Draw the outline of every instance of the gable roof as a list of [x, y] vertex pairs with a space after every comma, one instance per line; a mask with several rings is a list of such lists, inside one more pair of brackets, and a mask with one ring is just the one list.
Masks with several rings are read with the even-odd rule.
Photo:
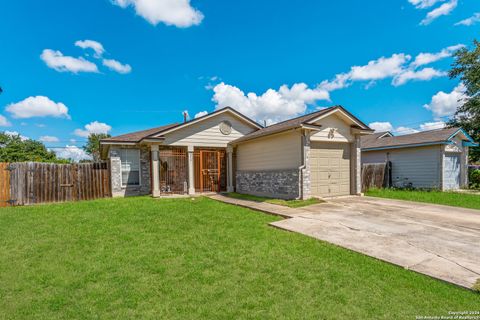
[[110, 142], [129, 142], [136, 143], [149, 136], [166, 130], [174, 127], [178, 125], [177, 123], [172, 123], [174, 124], [170, 124], [159, 127], [134, 132], [103, 139], [101, 141], [102, 143], [106, 143], [107, 144]]
[[100, 140], [102, 144], [119, 143], [138, 143], [145, 139], [158, 139], [163, 137], [163, 135], [171, 132], [185, 127], [223, 113], [228, 112], [240, 118], [254, 127], [258, 129], [263, 128], [261, 125], [230, 107], [226, 107], [211, 113], [183, 123], [175, 123], [162, 126], [145, 130], [138, 131], [104, 139]]
[[266, 127], [246, 135], [230, 143], [235, 144], [242, 142], [269, 135], [301, 127], [304, 125], [313, 125], [313, 122], [317, 121], [317, 119], [322, 117], [327, 116], [333, 112], [340, 111], [352, 118], [359, 128], [370, 131], [373, 131], [365, 124], [359, 120], [345, 109], [341, 106], [334, 106], [322, 110], [287, 120]]
[[385, 132], [378, 133], [368, 136], [361, 136], [361, 147], [362, 151], [389, 149], [417, 146], [433, 145], [440, 144], [446, 144], [450, 142], [452, 138], [461, 133], [466, 137], [463, 140], [475, 143], [463, 129], [456, 127], [452, 128], [448, 128], [431, 130], [399, 136], [384, 136]]

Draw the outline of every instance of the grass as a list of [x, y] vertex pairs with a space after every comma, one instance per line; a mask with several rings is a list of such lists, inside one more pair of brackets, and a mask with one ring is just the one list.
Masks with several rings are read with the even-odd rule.
[[109, 199], [62, 204], [0, 209], [0, 319], [122, 319], [127, 318], [150, 319], [293, 319], [414, 319], [416, 315], [446, 315], [448, 311], [479, 310], [480, 295], [440, 281], [298, 234], [275, 229], [266, 225], [280, 218], [204, 198], [190, 199], [156, 199], [140, 197], [123, 199]]
[[316, 204], [323, 202], [321, 199], [312, 198], [305, 200], [289, 200], [279, 199], [264, 197], [257, 196], [232, 192], [227, 194], [227, 196], [234, 198], [243, 200], [247, 200], [259, 202], [265, 202], [273, 204], [285, 206], [293, 208], [297, 208], [311, 205]]
[[426, 191], [386, 189], [373, 189], [364, 193], [368, 196], [405, 200], [429, 203], [475, 209], [480, 209], [480, 196], [475, 194], [460, 193], [452, 192], [430, 191]]

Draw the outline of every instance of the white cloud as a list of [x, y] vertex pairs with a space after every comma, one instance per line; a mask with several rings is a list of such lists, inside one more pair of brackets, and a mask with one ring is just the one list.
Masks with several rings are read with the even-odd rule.
[[395, 128], [394, 133], [397, 135], [402, 135], [416, 133], [420, 131], [418, 130], [413, 128], [402, 126]]
[[206, 115], [209, 113], [206, 111], [203, 111], [196, 113], [194, 117], [194, 118], [198, 118]]
[[20, 133], [16, 131], [11, 131], [7, 130], [3, 132], [7, 135], [14, 136], [20, 136], [20, 139], [23, 141], [30, 139], [29, 138], [20, 134]]
[[432, 63], [445, 58], [449, 57], [456, 51], [466, 46], [462, 44], [457, 44], [459, 45], [450, 46], [441, 50], [440, 52], [434, 53], [421, 53], [416, 56], [415, 60], [411, 63], [411, 67], [416, 68], [420, 66]]
[[434, 122], [427, 122], [423, 124], [420, 125], [420, 129], [423, 131], [430, 130], [441, 129], [445, 127], [446, 123], [442, 121], [436, 121]]
[[54, 136], [50, 136], [46, 135], [47, 136], [41, 136], [39, 139], [40, 141], [45, 142], [59, 142], [59, 139], [58, 138]]
[[103, 65], [107, 67], [112, 70], [122, 74], [126, 74], [131, 72], [132, 70], [131, 66], [127, 64], [123, 64], [116, 60], [112, 59], [103, 59]]
[[137, 14], [145, 19], [154, 26], [161, 22], [167, 25], [173, 25], [177, 27], [189, 27], [195, 25], [199, 25], [202, 21], [204, 17], [201, 12], [190, 5], [190, 0], [112, 0], [112, 3], [123, 8], [130, 6], [134, 8]]
[[415, 6], [418, 9], [423, 9], [431, 7], [437, 3], [439, 2], [446, 1], [444, 0], [408, 0], [408, 2]]
[[462, 100], [466, 98], [465, 93], [465, 87], [461, 82], [458, 86], [453, 89], [450, 93], [446, 93], [442, 91], [440, 91], [433, 96], [430, 103], [423, 106], [426, 108], [426, 109], [432, 111], [433, 115], [438, 118], [440, 117], [449, 116], [453, 115], [456, 111], [458, 107], [462, 104]]
[[103, 45], [99, 42], [92, 40], [79, 40], [75, 42], [75, 46], [79, 47], [83, 49], [92, 49], [95, 53], [95, 57], [98, 58], [102, 56], [105, 51]]
[[377, 60], [370, 61], [367, 65], [363, 66], [355, 66], [351, 68], [350, 75], [351, 73], [350, 80], [377, 80], [382, 79], [393, 76], [401, 72], [403, 68], [403, 64], [407, 61], [411, 59], [411, 55], [399, 54], [394, 54], [388, 58], [382, 57]]
[[445, 122], [441, 121], [434, 121], [430, 122], [427, 122], [420, 125], [418, 129], [405, 126], [400, 126], [395, 128], [390, 122], [374, 122], [369, 124], [369, 127], [373, 129], [377, 132], [384, 132], [388, 131], [392, 132], [397, 135], [402, 135], [420, 132], [421, 131], [440, 129], [445, 127]]
[[377, 132], [393, 131], [393, 127], [391, 123], [389, 122], [373, 122], [369, 124], [369, 127], [373, 129]]
[[46, 63], [48, 67], [60, 72], [70, 72], [74, 73], [85, 72], [89, 72], [98, 73], [97, 65], [91, 62], [86, 60], [82, 57], [77, 58], [69, 56], [64, 56], [61, 51], [56, 51], [49, 49], [44, 49], [40, 57]]
[[0, 116], [0, 126], [3, 127], [7, 127], [11, 126], [11, 124], [5, 116], [1, 115]]
[[403, 53], [399, 54], [394, 54], [390, 57], [382, 57], [376, 60], [369, 61], [367, 65], [361, 66], [353, 66], [348, 73], [344, 73], [336, 75], [335, 79], [331, 81], [323, 81], [319, 87], [326, 90], [330, 91], [347, 87], [351, 84], [352, 81], [372, 81], [379, 80], [395, 76], [404, 71], [404, 66], [412, 57]]
[[71, 119], [68, 113], [68, 109], [63, 103], [59, 102], [57, 103], [44, 96], [31, 96], [19, 102], [7, 105], [6, 110], [7, 112], [11, 113], [13, 118], [20, 118], [43, 117], [48, 117], [46, 116]]
[[478, 22], [480, 22], [480, 12], [478, 13], [476, 13], [472, 16], [466, 19], [460, 21], [454, 24], [457, 26], [461, 25], [466, 26], [470, 26], [475, 24]]
[[458, 0], [451, 0], [448, 2], [443, 4], [437, 8], [427, 13], [427, 16], [422, 20], [420, 24], [423, 25], [427, 25], [429, 24], [441, 16], [447, 15], [451, 13], [457, 6], [458, 4]]
[[413, 70], [407, 70], [396, 76], [394, 78], [391, 83], [395, 86], [399, 86], [404, 84], [412, 80], [430, 80], [433, 78], [445, 76], [447, 75], [447, 72], [440, 71], [432, 68], [425, 68], [417, 71]]
[[246, 94], [237, 87], [226, 84], [222, 82], [213, 88], [214, 94], [212, 99], [216, 104], [217, 109], [229, 106], [236, 109], [240, 112], [260, 122], [266, 121], [269, 124], [284, 120], [305, 113], [307, 106], [312, 104], [319, 100], [329, 100], [329, 93], [322, 88], [317, 88], [311, 89], [304, 83], [296, 83], [290, 87], [283, 85], [277, 90], [269, 89], [261, 95], [251, 92]]
[[66, 145], [65, 147], [61, 148], [51, 148], [56, 154], [58, 158], [69, 159], [70, 159], [77, 162], [81, 160], [90, 160], [91, 158], [84, 150], [76, 146], [70, 145]]
[[392, 85], [397, 86], [402, 85], [411, 80], [422, 80], [424, 81], [447, 75], [447, 73], [433, 68], [425, 68], [421, 70], [415, 70], [416, 68], [451, 56], [457, 50], [465, 46], [462, 44], [447, 47], [436, 53], [421, 53], [417, 55], [414, 61], [410, 63], [412, 57], [404, 53], [398, 53], [388, 57], [382, 57], [378, 59], [369, 61], [366, 65], [351, 67], [349, 72], [337, 74], [332, 80], [323, 80], [318, 87], [327, 91], [332, 91], [348, 87], [355, 81], [369, 81], [365, 88], [367, 89], [375, 85], [376, 81], [389, 78], [392, 78]]
[[103, 123], [96, 121], [94, 121], [84, 126], [84, 129], [75, 129], [74, 134], [80, 137], [88, 138], [90, 134], [98, 134], [102, 133], [106, 134], [111, 130], [111, 126], [105, 123]]

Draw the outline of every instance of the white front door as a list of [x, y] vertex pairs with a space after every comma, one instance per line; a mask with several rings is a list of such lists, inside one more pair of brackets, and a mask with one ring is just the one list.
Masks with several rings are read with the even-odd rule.
[[445, 154], [444, 167], [444, 172], [443, 185], [445, 190], [455, 190], [460, 188], [460, 155], [452, 153], [450, 154]]

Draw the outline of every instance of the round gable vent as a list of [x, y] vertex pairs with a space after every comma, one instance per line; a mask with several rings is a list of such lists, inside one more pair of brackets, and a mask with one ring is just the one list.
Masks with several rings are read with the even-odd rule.
[[231, 134], [232, 130], [232, 126], [230, 122], [228, 121], [224, 121], [220, 124], [219, 128], [221, 133], [225, 135], [227, 135]]

